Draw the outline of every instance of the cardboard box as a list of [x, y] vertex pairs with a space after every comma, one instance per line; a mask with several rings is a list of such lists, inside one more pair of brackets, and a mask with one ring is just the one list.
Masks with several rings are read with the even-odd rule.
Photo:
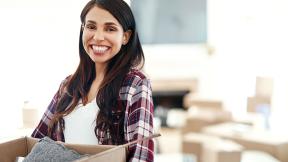
[[[109, 146], [103, 145], [85, 145], [67, 144], [63, 143], [67, 148], [72, 149], [76, 151], [81, 154], [91, 154], [91, 156], [80, 159], [77, 161], [82, 162], [99, 161], [99, 162], [103, 161], [110, 162], [116, 162], [114, 161], [125, 162], [126, 160], [126, 148], [124, 147]], [[36, 143], [37, 143], [38, 139], [27, 137], [24, 137], [13, 140], [0, 144], [0, 161], [3, 162], [15, 162], [16, 157], [24, 157], [28, 155], [28, 154]]]
[[[181, 148], [182, 136], [180, 130], [178, 129], [166, 127], [161, 127], [160, 131], [163, 136], [160, 138], [155, 140], [155, 142], [159, 142], [157, 144], [159, 149], [158, 152], [161, 153], [171, 153], [180, 152], [178, 151], [182, 149]], [[155, 151], [155, 148], [154, 149]]]
[[186, 95], [185, 95], [183, 99], [183, 104], [185, 108], [194, 107], [203, 108], [201, 109], [216, 110], [222, 110], [223, 108], [223, 102], [219, 100], [206, 98], [199, 97], [190, 93]]
[[255, 95], [255, 96], [260, 97], [262, 97], [271, 98], [273, 94], [274, 86], [274, 82], [273, 78], [269, 77], [263, 77], [257, 76], [259, 77], [256, 77]]
[[[75, 161], [80, 162], [126, 162], [126, 150], [127, 146], [140, 141], [145, 140], [159, 136], [161, 135], [157, 134], [150, 137], [144, 138], [143, 139], [126, 144], [117, 146], [105, 145], [86, 145], [72, 144], [62, 143], [68, 148], [74, 150], [81, 154], [89, 154], [89, 156], [88, 156]], [[0, 161], [3, 162], [15, 162], [16, 158], [19, 157], [23, 157], [27, 156], [35, 144], [37, 143], [38, 139], [29, 137], [23, 137], [16, 139], [12, 140], [2, 143], [0, 143]]]
[[203, 152], [203, 148], [204, 142], [212, 141], [215, 140], [219, 140], [219, 138], [209, 135], [202, 134], [196, 133], [188, 133], [183, 136], [182, 145], [182, 152], [186, 154], [192, 154], [196, 156], [197, 160], [197, 162], [203, 162], [203, 158], [202, 156]]
[[232, 120], [232, 116], [231, 112], [222, 110], [223, 111], [202, 110], [204, 109], [189, 108], [188, 111], [188, 115], [186, 119], [186, 123], [182, 129], [182, 133], [184, 134], [190, 132], [200, 132], [202, 128], [210, 125], [217, 124], [225, 122], [228, 122]]
[[244, 114], [239, 114], [233, 115], [233, 118], [231, 122], [241, 124], [247, 125], [252, 127], [256, 129], [263, 129], [265, 126], [265, 119], [263, 115], [258, 113], [252, 112], [248, 112]]
[[212, 141], [209, 143], [204, 143], [203, 148], [204, 150], [202, 155], [203, 159], [203, 162], [241, 162], [241, 158], [242, 152], [244, 149], [242, 146], [232, 141], [228, 140], [214, 140], [216, 141]]
[[222, 123], [224, 124], [220, 124], [206, 127], [202, 129], [202, 132], [211, 135], [213, 135], [227, 139], [232, 140], [240, 144], [245, 147], [245, 149], [262, 151], [268, 153], [276, 158], [282, 162], [288, 162], [288, 136], [284, 134], [276, 134], [268, 131], [260, 130], [256, 130], [254, 129], [250, 126], [233, 123]]
[[267, 97], [248, 97], [247, 102], [247, 112], [252, 112], [261, 113], [259, 114], [268, 113], [268, 115], [271, 111], [270, 109], [271, 107], [271, 98]]
[[39, 114], [38, 114], [39, 112], [36, 105], [35, 105], [28, 101], [25, 101], [22, 109], [22, 115], [23, 127], [26, 128], [35, 128], [39, 122], [40, 118], [39, 120]]
[[241, 158], [241, 155], [243, 148], [242, 146], [234, 142], [227, 140], [223, 140], [218, 137], [199, 133], [189, 133], [184, 135], [182, 143], [182, 152], [188, 154], [194, 154], [197, 158], [197, 162], [240, 162]]
[[257, 113], [262, 115], [263, 119], [263, 128], [269, 129], [270, 127], [269, 119], [271, 115], [271, 98], [265, 97], [260, 97], [257, 96], [253, 97], [248, 97], [247, 104], [247, 112], [252, 112]]

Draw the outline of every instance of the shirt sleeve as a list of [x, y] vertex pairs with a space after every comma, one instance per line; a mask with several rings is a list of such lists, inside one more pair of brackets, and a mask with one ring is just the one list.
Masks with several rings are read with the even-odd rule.
[[[68, 77], [60, 84], [59, 88], [54, 96], [52, 100], [48, 106], [41, 119], [40, 120], [39, 124], [37, 126], [34, 130], [31, 136], [31, 137], [38, 138], [42, 138], [46, 136], [48, 136], [48, 126], [55, 112], [55, 110], [58, 98], [59, 98], [64, 86], [63, 86], [66, 81]], [[53, 139], [56, 140], [58, 139]]]
[[[150, 82], [145, 78], [137, 81], [137, 87], [130, 87], [128, 94], [132, 97], [127, 99], [131, 101], [130, 102], [128, 110], [127, 125], [127, 142], [129, 142], [146, 137], [153, 135], [153, 116], [154, 108], [152, 98], [152, 92]], [[128, 147], [128, 155], [127, 161], [132, 162], [153, 162], [154, 158], [154, 143], [152, 139], [132, 145]]]
[[52, 118], [54, 113], [54, 109], [56, 105], [56, 101], [58, 96], [58, 91], [54, 96], [48, 107], [44, 113], [38, 125], [33, 132], [31, 136], [35, 138], [42, 138], [48, 135], [48, 125]]

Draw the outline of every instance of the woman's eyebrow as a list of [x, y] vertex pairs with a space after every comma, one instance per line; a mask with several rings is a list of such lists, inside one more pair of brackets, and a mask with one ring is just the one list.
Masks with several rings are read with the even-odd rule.
[[96, 22], [92, 20], [88, 20], [87, 23], [98, 24]]
[[[108, 25], [111, 26], [109, 25], [116, 26], [120, 26], [113, 22], [105, 22], [104, 25]], [[87, 23], [97, 24], [97, 22], [92, 20], [87, 20]]]
[[116, 23], [112, 22], [106, 22], [105, 25], [108, 25], [111, 26], [109, 25], [114, 26], [118, 26]]

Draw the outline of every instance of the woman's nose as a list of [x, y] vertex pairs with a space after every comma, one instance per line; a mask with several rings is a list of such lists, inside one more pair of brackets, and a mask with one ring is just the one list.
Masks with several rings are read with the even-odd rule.
[[95, 32], [93, 36], [93, 40], [94, 39], [97, 41], [101, 40], [99, 41], [104, 40], [104, 32], [99, 30], [95, 31]]

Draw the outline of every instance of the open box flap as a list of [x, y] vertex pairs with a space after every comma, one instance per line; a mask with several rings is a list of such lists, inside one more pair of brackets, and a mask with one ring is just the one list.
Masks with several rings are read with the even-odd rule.
[[28, 152], [27, 151], [27, 147], [26, 142], [27, 144], [26, 137], [22, 137], [17, 139], [16, 139], [2, 143], [0, 145], [0, 161], [3, 162], [10, 162], [15, 161], [15, 157], [20, 156], [26, 156]]
[[26, 141], [26, 155], [31, 151], [33, 147], [40, 139], [36, 138], [29, 137], [25, 137]]
[[[126, 155], [127, 151], [126, 150], [129, 145], [137, 143], [146, 140], [156, 137], [160, 136], [160, 134], [156, 134], [149, 137], [147, 137], [122, 145], [117, 146], [107, 145], [87, 145], [71, 144], [63, 143], [67, 148], [72, 149], [76, 151], [81, 154], [94, 154], [87, 157], [82, 158], [77, 161], [81, 162], [99, 161], [112, 162], [118, 161], [121, 162], [125, 162], [126, 160]], [[0, 161], [3, 162], [14, 162], [16, 157], [22, 156], [23, 157], [27, 156], [27, 155], [31, 150], [35, 144], [39, 141], [39, 139], [30, 137], [22, 137], [17, 139], [16, 139], [2, 143], [0, 145]]]
[[116, 161], [121, 162], [126, 160], [127, 147], [133, 144], [154, 138], [161, 136], [160, 134], [154, 134], [154, 135], [133, 141], [125, 144], [114, 147], [105, 151], [101, 152], [97, 154], [91, 155], [87, 157], [82, 158], [78, 160], [75, 161], [78, 162], [91, 162], [96, 160], [100, 162], [101, 161], [110, 161], [108, 162]]

